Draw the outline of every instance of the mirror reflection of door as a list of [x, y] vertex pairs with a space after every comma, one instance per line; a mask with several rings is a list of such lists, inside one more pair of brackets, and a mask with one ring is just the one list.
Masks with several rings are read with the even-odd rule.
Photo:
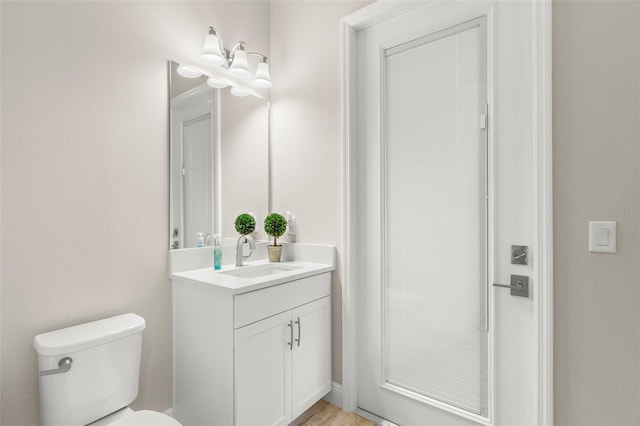
[[217, 216], [216, 202], [218, 192], [217, 173], [216, 111], [216, 94], [214, 90], [203, 84], [171, 99], [171, 188], [172, 194], [171, 217], [171, 248], [193, 248], [198, 242], [198, 234], [215, 233]]
[[212, 199], [214, 176], [213, 169], [214, 165], [212, 131], [212, 118], [209, 113], [183, 124], [182, 141], [183, 162], [182, 177], [182, 191], [183, 207], [182, 211], [184, 227], [184, 247], [195, 247], [198, 241], [197, 234], [213, 233], [213, 217], [212, 207], [214, 203]]

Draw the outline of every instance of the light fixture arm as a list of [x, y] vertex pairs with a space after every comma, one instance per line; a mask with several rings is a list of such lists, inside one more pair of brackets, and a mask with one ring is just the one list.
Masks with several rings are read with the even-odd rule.
[[260, 53], [254, 52], [247, 52], [247, 56], [249, 56], [251, 55], [260, 57], [260, 62], [268, 63], [268, 57]]

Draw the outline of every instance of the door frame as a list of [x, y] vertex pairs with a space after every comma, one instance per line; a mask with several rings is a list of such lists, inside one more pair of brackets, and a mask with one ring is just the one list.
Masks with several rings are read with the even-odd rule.
[[[537, 141], [535, 155], [531, 157], [534, 176], [534, 237], [536, 250], [532, 255], [532, 281], [538, 285], [538, 297], [533, 298], [535, 322], [537, 336], [534, 372], [537, 378], [536, 401], [537, 425], [553, 425], [553, 217], [552, 166], [552, 84], [551, 80], [552, 50], [552, 19], [551, 0], [532, 0], [531, 4], [532, 10], [533, 45], [532, 72], [534, 81], [533, 140]], [[357, 32], [428, 2], [428, 0], [416, 1], [388, 1], [380, 0], [341, 19], [341, 100], [343, 155], [343, 215], [344, 249], [341, 261], [343, 266], [342, 293], [342, 409], [352, 412], [358, 409], [357, 344], [357, 302], [358, 298], [357, 285], [358, 280], [356, 263], [358, 258], [357, 231], [358, 217], [355, 202], [357, 192], [356, 181], [358, 161], [354, 151], [357, 142], [356, 125], [356, 88]]]

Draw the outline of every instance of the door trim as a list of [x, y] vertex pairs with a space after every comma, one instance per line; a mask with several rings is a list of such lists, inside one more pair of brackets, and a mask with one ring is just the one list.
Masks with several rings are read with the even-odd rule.
[[[535, 102], [532, 135], [537, 142], [536, 152], [532, 159], [534, 174], [535, 225], [536, 251], [533, 266], [533, 279], [539, 286], [538, 296], [533, 299], [537, 337], [536, 367], [537, 384], [535, 405], [538, 418], [536, 424], [553, 425], [553, 229], [552, 176], [552, 108], [551, 65], [552, 56], [551, 31], [551, 0], [531, 1], [534, 36], [532, 68], [535, 86], [533, 96]], [[378, 1], [341, 19], [341, 99], [343, 154], [343, 210], [344, 252], [341, 259], [343, 267], [342, 304], [342, 318], [343, 410], [353, 412], [358, 408], [357, 377], [357, 274], [356, 261], [358, 256], [356, 234], [358, 219], [355, 206], [357, 158], [354, 153], [356, 142], [356, 84], [357, 32], [423, 4], [428, 1]]]

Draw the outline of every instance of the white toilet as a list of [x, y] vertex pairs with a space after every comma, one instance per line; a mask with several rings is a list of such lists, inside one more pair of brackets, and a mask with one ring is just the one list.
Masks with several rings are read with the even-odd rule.
[[104, 426], [181, 426], [176, 420], [162, 413], [146, 410], [135, 412], [127, 407], [137, 396], [140, 365], [142, 334], [146, 323], [142, 317], [130, 313], [41, 334], [35, 337], [33, 343], [38, 353], [40, 412], [42, 425], [76, 426], [90, 424]]

